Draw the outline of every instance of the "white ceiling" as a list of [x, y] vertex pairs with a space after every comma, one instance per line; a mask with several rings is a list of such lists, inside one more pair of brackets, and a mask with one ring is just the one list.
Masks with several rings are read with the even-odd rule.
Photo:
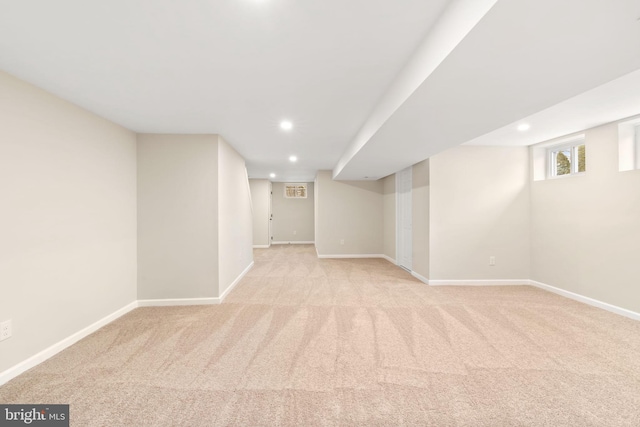
[[[417, 0], [330, 0], [316, 1], [274, 0], [108, 1], [64, 0], [0, 1], [0, 68], [134, 131], [164, 133], [220, 133], [246, 158], [250, 176], [266, 178], [273, 171], [279, 180], [312, 180], [318, 169], [333, 169], [338, 179], [380, 178], [454, 145], [468, 142], [482, 144], [527, 144], [563, 135], [562, 114], [584, 117], [570, 126], [614, 120], [612, 111], [600, 107], [609, 100], [623, 98], [620, 84], [606, 83], [627, 75], [626, 83], [640, 88], [636, 70], [640, 69], [640, 0]], [[567, 101], [600, 86], [591, 108], [585, 102]], [[528, 135], [513, 132], [512, 126], [525, 118], [533, 123]], [[283, 132], [277, 124], [285, 118], [295, 123], [292, 132]], [[627, 106], [616, 111], [634, 111], [634, 96], [627, 96]], [[287, 159], [293, 153], [300, 159], [294, 166]]]
[[[317, 169], [332, 169], [356, 131], [446, 5], [447, 0], [324, 0], [320, 1], [280, 0], [156, 0], [152, 1], [120, 0], [97, 1], [77, 0], [0, 0], [0, 68], [134, 131], [165, 133], [219, 133], [245, 157], [251, 176], [267, 177], [269, 172], [276, 172], [280, 179], [314, 179]], [[291, 119], [295, 128], [288, 134], [279, 129], [280, 120]], [[294, 167], [287, 160], [294, 153], [300, 159]]]
[[[381, 178], [446, 149], [469, 141], [552, 107], [559, 103], [639, 69], [640, 61], [640, 0], [499, 0], [447, 57], [377, 131], [360, 150], [343, 163], [347, 165], [333, 173], [335, 178], [344, 179]], [[591, 117], [584, 122], [602, 122], [602, 109], [595, 104], [592, 108], [580, 112]], [[613, 99], [620, 94], [615, 91], [600, 94], [600, 100]], [[524, 136], [513, 133], [511, 143], [517, 145]], [[535, 124], [537, 129], [545, 128], [552, 123], [541, 120]], [[640, 99], [636, 99], [636, 114], [640, 113]], [[560, 135], [546, 135], [544, 140], [527, 142], [540, 142]], [[482, 142], [489, 145], [493, 143], [489, 137]]]
[[[466, 145], [522, 146], [526, 146], [589, 129], [601, 125], [640, 114], [640, 69], [631, 73], [557, 104], [549, 108], [468, 141]], [[518, 131], [518, 126], [523, 123], [528, 124], [531, 128], [525, 132]]]

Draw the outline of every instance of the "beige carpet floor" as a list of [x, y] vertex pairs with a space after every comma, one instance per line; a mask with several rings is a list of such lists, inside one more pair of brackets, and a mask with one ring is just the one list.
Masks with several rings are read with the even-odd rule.
[[423, 425], [444, 426], [640, 426], [640, 323], [527, 286], [497, 287], [428, 287], [385, 260], [319, 260], [312, 246], [279, 246], [255, 251], [256, 265], [220, 306], [138, 308], [0, 388], [0, 403], [70, 403], [73, 426], [345, 426], [352, 425], [377, 426]]

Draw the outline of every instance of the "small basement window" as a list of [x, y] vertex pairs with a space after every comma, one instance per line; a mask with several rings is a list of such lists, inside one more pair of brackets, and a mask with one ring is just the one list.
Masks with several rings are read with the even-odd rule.
[[548, 177], [555, 177], [578, 174], [586, 171], [586, 148], [584, 142], [584, 137], [579, 138], [559, 145], [550, 146], [547, 150], [548, 172]]
[[284, 187], [284, 194], [285, 198], [307, 198], [307, 183], [287, 183]]

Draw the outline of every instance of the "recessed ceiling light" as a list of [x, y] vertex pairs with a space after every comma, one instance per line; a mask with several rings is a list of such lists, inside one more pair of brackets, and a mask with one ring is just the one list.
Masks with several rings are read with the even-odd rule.
[[518, 125], [517, 130], [522, 132], [526, 131], [530, 129], [530, 125], [527, 123], [520, 123], [522, 124]]
[[289, 159], [291, 162], [295, 162], [297, 161], [297, 157], [293, 155], [289, 157]]
[[275, 178], [276, 176], [276, 174], [274, 173], [270, 173], [270, 178]]
[[281, 129], [286, 130], [291, 130], [293, 126], [292, 122], [288, 121], [289, 120], [285, 120], [280, 123], [280, 125]]

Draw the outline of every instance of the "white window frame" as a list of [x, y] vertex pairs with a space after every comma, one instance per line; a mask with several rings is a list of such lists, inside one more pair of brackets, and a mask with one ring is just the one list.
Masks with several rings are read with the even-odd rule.
[[[298, 198], [302, 198], [306, 199], [308, 196], [308, 188], [307, 183], [285, 183], [284, 186], [284, 197], [294, 199]], [[287, 190], [292, 187], [296, 187], [295, 195], [293, 196], [288, 195], [288, 191]], [[298, 194], [297, 188], [298, 188], [303, 186], [304, 190], [304, 196]]]
[[635, 169], [640, 169], [640, 124], [635, 125], [635, 130], [634, 132], [635, 136], [634, 145], [635, 151], [634, 149], [635, 159]]
[[[561, 143], [552, 145], [547, 148], [546, 163], [547, 161], [547, 178], [559, 178], [578, 175], [582, 175], [586, 172], [579, 172], [578, 169], [579, 165], [578, 158], [578, 148], [583, 145], [585, 145], [585, 163], [586, 161], [586, 148], [584, 135], [583, 135]], [[571, 150], [571, 169], [569, 174], [557, 175], [556, 165], [557, 166], [556, 156], [558, 152], [567, 149]]]
[[636, 118], [620, 122], [618, 126], [618, 140], [619, 162], [619, 171], [623, 171], [636, 170], [640, 169], [640, 118]]

